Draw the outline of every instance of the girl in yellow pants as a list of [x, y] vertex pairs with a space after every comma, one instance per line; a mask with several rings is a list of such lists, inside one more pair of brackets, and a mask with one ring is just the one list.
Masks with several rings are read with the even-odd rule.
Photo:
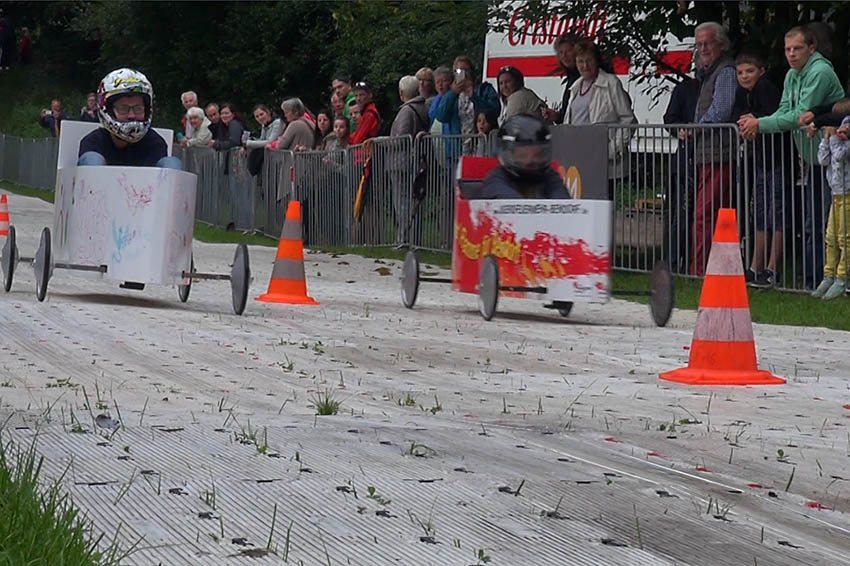
[[850, 251], [850, 232], [847, 227], [850, 220], [850, 141], [847, 136], [850, 131], [850, 116], [844, 118], [839, 129], [825, 128], [823, 137], [818, 149], [818, 160], [821, 165], [827, 167], [827, 179], [832, 192], [832, 205], [829, 212], [825, 240], [825, 254], [824, 279], [811, 295], [826, 300], [833, 299], [845, 293], [848, 287], [847, 279], [848, 255]]

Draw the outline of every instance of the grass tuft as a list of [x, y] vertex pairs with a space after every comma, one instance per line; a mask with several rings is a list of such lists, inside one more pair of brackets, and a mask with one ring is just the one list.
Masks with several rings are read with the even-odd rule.
[[335, 398], [331, 390], [317, 392], [316, 394], [311, 400], [316, 409], [316, 415], [323, 416], [337, 415], [341, 405], [341, 401]]
[[39, 479], [42, 471], [43, 458], [36, 456], [35, 444], [24, 450], [10, 442], [5, 444], [0, 443], [0, 521], [0, 561], [4, 564], [39, 564], [108, 565], [119, 564], [130, 552], [122, 554], [116, 541], [101, 550], [100, 543], [103, 537], [93, 538], [90, 525], [73, 505], [68, 494], [61, 491], [60, 479], [45, 486]]

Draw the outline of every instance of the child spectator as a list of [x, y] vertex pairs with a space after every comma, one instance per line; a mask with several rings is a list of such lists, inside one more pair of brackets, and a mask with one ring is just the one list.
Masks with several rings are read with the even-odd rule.
[[[790, 186], [792, 153], [790, 137], [786, 134], [778, 134], [777, 139], [770, 136], [760, 136], [755, 140], [753, 156], [755, 177], [755, 241], [751, 265], [745, 272], [746, 282], [757, 287], [771, 287], [775, 285], [777, 268], [783, 251], [784, 207]], [[735, 60], [738, 86], [735, 97], [732, 120], [737, 121], [741, 116], [750, 114], [757, 118], [773, 114], [778, 108], [782, 92], [765, 76], [766, 66], [763, 58], [755, 53], [742, 52]], [[767, 232], [773, 232], [772, 241], [768, 247]], [[766, 267], [765, 260], [768, 248], [770, 252]]]
[[495, 141], [497, 137], [498, 123], [497, 125], [498, 115], [496, 110], [492, 109], [484, 110], [478, 112], [475, 119], [476, 121], [477, 132], [481, 136], [477, 141], [475, 152], [475, 156], [491, 156], [495, 155]]
[[324, 149], [328, 151], [341, 150], [347, 148], [350, 131], [349, 120], [342, 116], [335, 119], [333, 125], [332, 138], [327, 140], [326, 141]]
[[826, 228], [824, 278], [812, 294], [813, 297], [829, 300], [844, 294], [847, 288], [848, 242], [848, 220], [850, 220], [850, 142], [847, 137], [850, 130], [850, 117], [845, 117], [839, 128], [825, 127], [823, 137], [818, 148], [818, 161], [821, 166], [826, 166], [827, 180], [832, 192], [832, 205], [830, 209]]
[[359, 106], [356, 101], [352, 101], [348, 104], [348, 108], [350, 116], [349, 122], [352, 129], [356, 130], [359, 124], [361, 113]]
[[354, 84], [353, 90], [360, 114], [356, 129], [351, 135], [349, 140], [352, 145], [363, 143], [368, 139], [374, 138], [380, 136], [381, 116], [373, 100], [373, 91], [371, 86], [365, 81], [360, 81]]

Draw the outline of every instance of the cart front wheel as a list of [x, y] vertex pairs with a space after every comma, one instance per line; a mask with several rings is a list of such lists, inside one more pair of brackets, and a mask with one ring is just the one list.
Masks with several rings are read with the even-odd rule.
[[496, 312], [499, 294], [499, 277], [498, 264], [496, 259], [493, 255], [488, 255], [483, 262], [479, 280], [478, 293], [478, 300], [479, 310], [483, 318], [488, 321], [492, 319]]
[[45, 227], [42, 232], [39, 247], [36, 253], [33, 264], [36, 282], [36, 294], [37, 300], [41, 302], [45, 299], [50, 276], [52, 256], [51, 255], [51, 236], [49, 227]]
[[564, 301], [554, 301], [553, 304], [554, 307], [562, 317], [568, 317], [574, 305], [574, 302]]
[[415, 252], [411, 250], [407, 252], [404, 262], [401, 283], [401, 295], [404, 306], [409, 309], [414, 306], [418, 295], [419, 283], [419, 263]]
[[184, 284], [178, 285], [178, 294], [179, 298], [182, 303], [186, 303], [188, 300], [190, 294], [192, 282], [191, 274], [194, 274], [195, 270], [194, 261], [193, 256], [191, 259], [189, 272], [191, 277], [187, 277]]
[[231, 269], [231, 283], [233, 307], [235, 314], [240, 315], [244, 312], [247, 300], [248, 290], [250, 282], [250, 274], [248, 248], [245, 244], [239, 244], [236, 249], [233, 262]]
[[666, 325], [670, 318], [674, 306], [675, 298], [675, 291], [673, 277], [668, 265], [665, 261], [658, 261], [654, 266], [650, 279], [649, 300], [650, 311], [653, 319], [657, 326], [662, 327]]
[[9, 292], [11, 288], [14, 274], [18, 259], [18, 252], [16, 244], [16, 231], [14, 226], [9, 226], [8, 234], [0, 256], [0, 264], [2, 264], [3, 280], [4, 291]]

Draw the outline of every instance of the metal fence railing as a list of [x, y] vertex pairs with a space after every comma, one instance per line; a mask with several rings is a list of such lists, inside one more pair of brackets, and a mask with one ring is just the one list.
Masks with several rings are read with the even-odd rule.
[[44, 138], [38, 139], [22, 138], [0, 134], [0, 178], [21, 185], [47, 190], [54, 190], [56, 178], [56, 165], [58, 158], [58, 138]]
[[[609, 127], [609, 193], [615, 203], [614, 268], [648, 272], [659, 259], [667, 260], [675, 274], [700, 277], [705, 271], [717, 209], [731, 206], [738, 210], [742, 263], [756, 272], [772, 269], [777, 287], [792, 290], [810, 289], [819, 283], [824, 274], [825, 248], [830, 248], [832, 264], [848, 246], [847, 214], [835, 214], [830, 227], [826, 226], [833, 195], [817, 156], [819, 137], [809, 139], [802, 131], [758, 136], [756, 140], [742, 141], [735, 125], [613, 125]], [[262, 167], [249, 172], [249, 155], [237, 150], [218, 152], [206, 148], [174, 150], [186, 169], [198, 175], [196, 219], [209, 224], [279, 236], [288, 200], [301, 200], [305, 243], [318, 246], [351, 245], [387, 246], [404, 245], [435, 250], [450, 250], [453, 236], [454, 170], [461, 155], [492, 155], [494, 150], [485, 136], [426, 136], [422, 137], [378, 138], [344, 150], [299, 152], [263, 150]], [[26, 140], [0, 134], [0, 178], [51, 191], [55, 185], [56, 139]], [[361, 215], [355, 216], [355, 198], [361, 185], [365, 195]], [[826, 271], [840, 277], [845, 271], [829, 265]]]

